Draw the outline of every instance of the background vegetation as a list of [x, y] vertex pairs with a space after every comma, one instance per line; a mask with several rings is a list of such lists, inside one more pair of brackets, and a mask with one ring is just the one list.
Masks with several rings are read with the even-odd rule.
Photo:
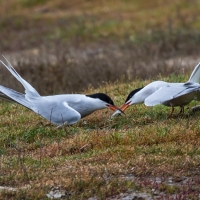
[[[20, 74], [43, 94], [67, 92], [81, 92], [90, 85], [97, 87], [104, 82], [113, 81], [119, 79], [124, 76], [126, 80], [132, 81], [136, 78], [153, 78], [160, 74], [166, 75], [173, 73], [180, 74], [183, 67], [185, 72], [191, 71], [198, 62], [199, 46], [200, 39], [199, 35], [200, 31], [199, 15], [200, 7], [198, 0], [187, 1], [155, 0], [148, 2], [146, 0], [136, 1], [103, 1], [86, 1], [76, 0], [72, 2], [60, 0], [56, 1], [48, 0], [50, 1], [7, 0], [9, 1], [1, 1], [0, 12], [0, 52], [5, 55], [18, 70]], [[0, 80], [7, 86], [13, 85], [14, 89], [19, 89], [19, 85], [12, 84], [11, 76], [1, 70]]]
[[[58, 93], [92, 93], [101, 91], [109, 94], [115, 101], [117, 105], [123, 103], [128, 93], [135, 88], [143, 86], [156, 79], [160, 79], [173, 82], [186, 82], [192, 70], [199, 61], [200, 23], [200, 2], [196, 0], [187, 1], [183, 0], [153, 0], [149, 1], [143, 0], [126, 1], [86, 0], [63, 1], [43, 0], [0, 0], [0, 51], [13, 65], [21, 75], [43, 95]], [[150, 196], [162, 199], [198, 199], [200, 194], [199, 187], [200, 134], [198, 113], [190, 115], [187, 108], [185, 115], [166, 119], [171, 109], [161, 106], [150, 108], [143, 105], [133, 106], [128, 110], [126, 116], [109, 119], [111, 114], [108, 110], [100, 111], [82, 120], [78, 124], [58, 131], [45, 120], [28, 110], [18, 105], [2, 102], [0, 104], [0, 199], [45, 199], [48, 195], [57, 193], [67, 199], [110, 199], [121, 198], [133, 195], [146, 199]], [[23, 92], [21, 85], [1, 66], [0, 84]], [[194, 106], [198, 102], [193, 102], [188, 108]]]

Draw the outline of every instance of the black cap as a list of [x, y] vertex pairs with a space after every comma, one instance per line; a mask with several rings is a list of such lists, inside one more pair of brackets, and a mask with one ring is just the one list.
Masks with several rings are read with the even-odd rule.
[[129, 96], [128, 94], [126, 101], [125, 99], [125, 104], [129, 99], [130, 101], [130, 97], [131, 99], [136, 93], [140, 91], [143, 87], [136, 89], [130, 92]]
[[107, 95], [103, 93], [94, 93], [96, 94], [86, 95], [87, 96], [93, 98], [98, 98], [103, 101], [109, 104], [114, 105], [114, 103], [112, 99]]

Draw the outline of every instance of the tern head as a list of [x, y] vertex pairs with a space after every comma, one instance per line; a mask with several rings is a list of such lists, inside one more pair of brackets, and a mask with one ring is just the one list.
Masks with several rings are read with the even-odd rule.
[[99, 109], [108, 108], [114, 111], [116, 110], [120, 110], [122, 112], [116, 105], [115, 107], [113, 100], [107, 95], [103, 93], [94, 93], [96, 94], [87, 95], [85, 96], [99, 100], [98, 101], [98, 103], [96, 102], [98, 105], [96, 106], [99, 106]]
[[142, 88], [138, 88], [130, 92], [125, 101], [125, 103], [126, 103], [130, 102], [131, 104], [132, 99], [133, 99], [135, 94], [140, 91], [143, 87]]
[[129, 106], [133, 104], [138, 103], [141, 101], [140, 96], [140, 94], [138, 98], [138, 94], [137, 96], [138, 92], [144, 87], [140, 88], [134, 90], [130, 92], [125, 101], [125, 103], [120, 106], [119, 110], [115, 111], [111, 116], [111, 118], [117, 115], [121, 115], [121, 113], [125, 113], [124, 112]]
[[125, 103], [120, 106], [121, 111], [123, 111], [123, 112], [131, 105], [135, 103], [140, 103], [138, 100], [138, 96], [135, 95], [142, 89], [144, 88], [142, 87], [140, 88], [138, 88], [130, 92], [125, 101]]

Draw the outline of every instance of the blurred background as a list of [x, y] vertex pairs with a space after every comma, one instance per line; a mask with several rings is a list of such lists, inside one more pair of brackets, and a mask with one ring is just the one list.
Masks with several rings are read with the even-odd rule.
[[[74, 93], [81, 92], [90, 87], [96, 88], [108, 82], [114, 82], [117, 80], [124, 82], [129, 82], [136, 79], [145, 79], [149, 78], [156, 79], [158, 75], [165, 76], [172, 73], [176, 75], [189, 72], [195, 67], [200, 60], [200, 0], [112, 0], [39, 0], [0, 0], [0, 53], [6, 57], [16, 69], [19, 73], [25, 79], [43, 95], [59, 93]], [[17, 82], [1, 65], [0, 67], [0, 84], [10, 87], [19, 91], [23, 91], [21, 86]]]

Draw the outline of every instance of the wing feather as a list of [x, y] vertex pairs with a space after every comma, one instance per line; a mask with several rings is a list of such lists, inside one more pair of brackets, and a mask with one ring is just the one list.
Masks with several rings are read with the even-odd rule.
[[7, 66], [4, 62], [0, 60], [0, 61], [9, 71], [24, 87], [25, 88], [25, 92], [27, 96], [27, 97], [32, 98], [36, 97], [40, 97], [39, 93], [26, 81], [19, 75], [9, 62], [5, 57], [4, 57], [8, 64]]
[[154, 106], [159, 104], [163, 104], [164, 102], [169, 101], [173, 99], [173, 100], [180, 97], [181, 96], [194, 92], [195, 92], [199, 90], [198, 87], [193, 87], [175, 86], [172, 87], [170, 86], [166, 87], [163, 87], [158, 90], [154, 93], [145, 99], [145, 105], [148, 106]]
[[3, 99], [7, 100], [8, 101], [16, 102], [30, 109], [33, 109], [30, 107], [32, 107], [31, 103], [25, 98], [25, 95], [18, 92], [9, 88], [5, 87], [0, 85], [0, 98]]
[[79, 112], [78, 112], [67, 104], [67, 102], [57, 99], [57, 101], [56, 101], [46, 98], [41, 97], [40, 101], [34, 100], [32, 101], [33, 107], [33, 111], [40, 115], [51, 122], [58, 125], [63, 125], [66, 121], [68, 125], [69, 125], [73, 124], [77, 122], [81, 119], [81, 116]]

